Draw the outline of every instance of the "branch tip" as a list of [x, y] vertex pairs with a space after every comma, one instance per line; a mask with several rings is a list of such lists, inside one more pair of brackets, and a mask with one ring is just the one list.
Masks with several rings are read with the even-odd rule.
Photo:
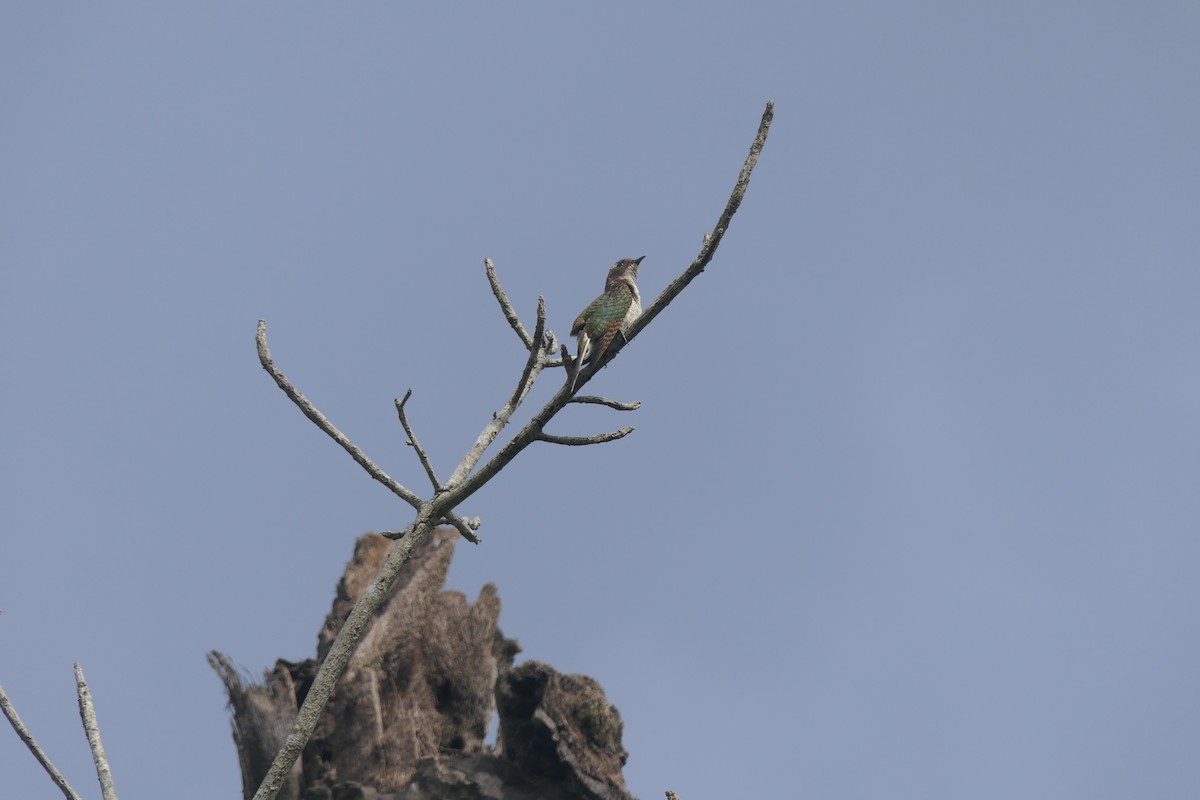
[[493, 263], [490, 258], [484, 258], [485, 269], [489, 283], [505, 317], [526, 348], [533, 348], [535, 339], [531, 338], [520, 321], [519, 317], [500, 284], [497, 272]]
[[395, 401], [398, 416], [403, 429], [407, 437], [407, 444], [413, 448], [434, 489], [435, 494], [443, 488], [430, 461], [426, 452], [416, 437], [406, 415], [405, 405], [412, 395], [413, 391], [410, 387], [402, 399]]
[[606, 443], [620, 439], [633, 432], [634, 428], [628, 426], [615, 431], [587, 436], [565, 436], [543, 433], [539, 433], [536, 439], [549, 443], [570, 446], [581, 446]]
[[109, 764], [103, 748], [98, 724], [90, 691], [85, 679], [81, 663], [77, 662], [74, 665], [80, 714], [84, 729], [94, 761], [101, 790], [103, 800], [117, 800], [115, 789]]
[[586, 395], [584, 396], [574, 396], [569, 402], [584, 404], [596, 404], [601, 405], [622, 411], [631, 411], [639, 409], [641, 405], [641, 401], [634, 401], [626, 403], [603, 397]]

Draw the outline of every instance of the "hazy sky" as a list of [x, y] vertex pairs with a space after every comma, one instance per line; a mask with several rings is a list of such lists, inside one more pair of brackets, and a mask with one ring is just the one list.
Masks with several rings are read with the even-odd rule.
[[[404, 443], [392, 401], [412, 386], [411, 419], [438, 468], [447, 475], [512, 388], [525, 358], [489, 293], [481, 261], [490, 256], [528, 325], [541, 294], [560, 338], [618, 258], [643, 256], [641, 287], [647, 303], [690, 262], [724, 204], [768, 98], [777, 120], [747, 197], [713, 264], [587, 390], [643, 404], [638, 412], [569, 408], [550, 430], [579, 435], [634, 424], [632, 436], [600, 448], [533, 447], [459, 511], [484, 517], [481, 547], [460, 543], [449, 584], [471, 595], [495, 581], [504, 605], [500, 625], [533, 658], [597, 677], [624, 718], [628, 786], [637, 796], [869, 798], [1194, 798], [1200, 795], [1200, 11], [1198, 3], [949, 3], [135, 4], [71, 6], [9, 2], [0, 9], [0, 414], [0, 684], [77, 790], [99, 796], [73, 696], [72, 662], [85, 664], [121, 797], [233, 798], [241, 788], [224, 695], [203, 654], [219, 648], [255, 676], [279, 658], [308, 658], [356, 535], [408, 524], [412, 514], [291, 406], [257, 364], [252, 336], [264, 317], [279, 366], [325, 413], [397, 479], [424, 493], [424, 473]], [[13, 733], [0, 730], [0, 793], [15, 799], [59, 796]], [[545, 374], [530, 403], [545, 401], [564, 376]]]

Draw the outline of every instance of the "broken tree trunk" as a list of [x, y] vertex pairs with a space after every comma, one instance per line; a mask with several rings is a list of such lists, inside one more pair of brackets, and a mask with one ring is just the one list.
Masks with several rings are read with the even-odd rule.
[[[473, 604], [459, 591], [442, 591], [458, 532], [440, 528], [412, 557], [363, 638], [316, 731], [279, 796], [285, 800], [333, 798], [508, 800], [585, 798], [589, 800], [629, 800], [621, 772], [627, 754], [621, 746], [622, 720], [594, 678], [560, 674], [550, 666], [532, 661], [512, 667], [520, 646], [498, 629], [500, 602], [494, 585], [486, 584]], [[224, 682], [230, 701], [245, 798], [251, 798], [285, 739], [322, 658], [356, 602], [396, 543], [378, 534], [362, 535], [338, 586], [336, 599], [318, 637], [317, 658], [294, 663], [280, 659], [261, 685], [243, 679], [224, 654], [212, 652], [208, 660]], [[494, 709], [499, 715], [499, 731], [494, 748], [485, 742]]]

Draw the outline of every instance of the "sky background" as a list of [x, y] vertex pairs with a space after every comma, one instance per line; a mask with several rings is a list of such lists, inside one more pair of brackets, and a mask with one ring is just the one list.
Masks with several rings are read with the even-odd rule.
[[[203, 656], [219, 648], [256, 677], [277, 658], [308, 658], [356, 535], [406, 525], [413, 515], [299, 413], [257, 365], [255, 321], [265, 318], [278, 366], [339, 426], [397, 479], [424, 494], [426, 481], [398, 426], [392, 401], [412, 386], [411, 419], [436, 466], [447, 475], [512, 389], [525, 357], [496, 307], [481, 264], [489, 256], [529, 326], [540, 294], [560, 339], [618, 258], [645, 255], [640, 284], [648, 302], [691, 261], [726, 200], [769, 98], [777, 116], [745, 201], [711, 266], [587, 390], [643, 406], [638, 412], [568, 408], [550, 431], [580, 435], [634, 424], [634, 435], [598, 448], [532, 447], [459, 512], [483, 517], [482, 546], [460, 543], [448, 585], [474, 597], [486, 581], [499, 585], [503, 629], [532, 658], [598, 678], [625, 719], [626, 782], [636, 796], [871, 798], [1196, 798], [1200, 793], [1200, 8], [1193, 2], [484, 4], [4, 4], [0, 12], [0, 487], [0, 685], [77, 790], [99, 796], [74, 700], [72, 662], [84, 663], [121, 797], [236, 798], [241, 786], [222, 686]], [[26, 799], [59, 796], [15, 735], [0, 730], [0, 794]], [[535, 389], [526, 416], [564, 380], [549, 372]]]

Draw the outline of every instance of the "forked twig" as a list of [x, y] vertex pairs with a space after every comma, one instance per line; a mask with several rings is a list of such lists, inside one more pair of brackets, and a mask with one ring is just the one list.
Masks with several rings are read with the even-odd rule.
[[267, 327], [265, 320], [258, 320], [256, 340], [258, 353], [261, 365], [271, 376], [279, 387], [308, 418], [343, 448], [371, 477], [382, 484], [414, 508], [420, 508], [422, 501], [416, 494], [393, 479], [376, 464], [356, 445], [324, 416], [300, 391], [295, 388], [276, 366], [269, 350], [266, 333]]
[[[458, 529], [464, 537], [477, 543], [480, 541], [475, 533], [482, 523], [480, 516], [469, 518], [461, 518], [453, 515], [434, 522], [434, 526], [450, 525]], [[412, 527], [402, 530], [385, 530], [375, 532], [391, 540], [397, 540], [412, 532]]]
[[[278, 369], [270, 353], [267, 338], [267, 326], [265, 320], [258, 320], [256, 342], [260, 363], [284, 392], [305, 415], [344, 449], [369, 475], [416, 509], [422, 508], [423, 502], [416, 494], [392, 478], [323, 415]], [[443, 512], [444, 522], [453, 526], [469, 541], [478, 544], [480, 540], [472, 527], [448, 508]]]
[[[451, 509], [466, 496], [461, 494], [464, 483], [473, 486], [468, 494], [473, 494], [479, 487], [474, 477], [467, 479], [488, 447], [492, 444], [526, 395], [546, 363], [546, 351], [551, 342], [544, 336], [545, 310], [544, 299], [539, 297], [536, 337], [517, 386], [509, 400], [493, 415], [446, 483], [447, 492], [456, 497], [448, 505]], [[494, 266], [489, 269], [489, 279], [499, 288]], [[504, 296], [502, 288], [498, 290], [498, 297]]]

